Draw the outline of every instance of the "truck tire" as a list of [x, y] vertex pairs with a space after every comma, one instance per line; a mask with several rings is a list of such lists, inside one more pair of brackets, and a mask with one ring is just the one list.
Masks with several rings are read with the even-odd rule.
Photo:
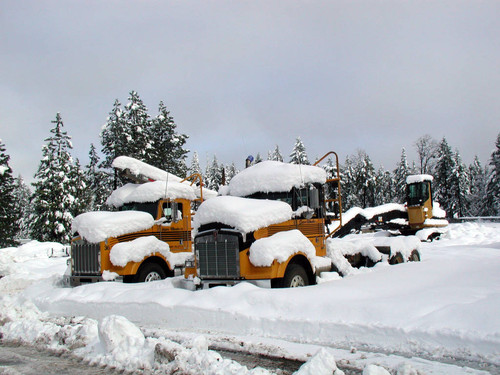
[[137, 282], [150, 282], [164, 279], [166, 278], [166, 274], [162, 267], [155, 263], [145, 263], [140, 269], [137, 276]]
[[420, 260], [420, 255], [418, 251], [419, 250], [413, 250], [411, 254], [410, 253], [409, 261], [420, 261], [421, 259]]
[[284, 276], [281, 280], [281, 287], [287, 288], [307, 286], [309, 285], [309, 280], [306, 272], [302, 266], [298, 264], [290, 264], [287, 268]]
[[393, 265], [403, 263], [404, 261], [403, 257], [401, 253], [397, 252], [394, 256], [389, 259], [389, 264]]

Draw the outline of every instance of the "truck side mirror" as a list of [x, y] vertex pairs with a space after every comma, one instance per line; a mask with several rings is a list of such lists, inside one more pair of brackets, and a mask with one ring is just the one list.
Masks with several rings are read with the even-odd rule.
[[309, 204], [308, 206], [313, 209], [316, 209], [320, 207], [319, 200], [319, 193], [318, 189], [314, 188], [309, 190]]

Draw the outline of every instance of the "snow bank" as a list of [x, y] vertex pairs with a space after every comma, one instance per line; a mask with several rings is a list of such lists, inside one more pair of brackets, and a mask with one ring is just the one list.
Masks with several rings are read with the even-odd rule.
[[322, 348], [307, 362], [301, 366], [299, 370], [294, 375], [344, 375], [344, 372], [338, 369], [336, 363], [333, 353], [327, 349]]
[[298, 229], [294, 230], [279, 232], [271, 236], [257, 240], [250, 246], [249, 255], [250, 262], [257, 267], [264, 267], [271, 266], [271, 265], [275, 259], [280, 263], [287, 261], [292, 255], [302, 251], [309, 259], [315, 257], [315, 248], [309, 239], [302, 234]]
[[161, 241], [154, 236], [145, 236], [132, 240], [133, 241], [119, 243], [113, 246], [110, 252], [110, 259], [112, 264], [116, 266], [125, 267], [128, 262], [140, 262], [146, 257], [158, 252], [163, 255], [172, 267], [184, 265], [186, 258], [192, 254], [190, 252], [172, 253], [170, 250], [168, 243]]
[[79, 215], [73, 219], [72, 226], [73, 233], [77, 232], [84, 239], [92, 243], [97, 243], [105, 240], [110, 237], [116, 237], [125, 234], [151, 228], [154, 224], [155, 220], [149, 213], [137, 211], [111, 212], [100, 211], [98, 212], [90, 212]]
[[112, 166], [123, 171], [127, 169], [134, 175], [138, 177], [143, 176], [148, 179], [156, 181], [161, 180], [161, 181], [178, 182], [182, 181], [182, 178], [155, 167], [136, 159], [129, 157], [125, 156], [121, 156], [114, 159]]
[[183, 198], [189, 200], [197, 199], [192, 186], [175, 182], [156, 181], [140, 184], [127, 184], [113, 192], [107, 199], [106, 204], [116, 207], [120, 207], [127, 203], [135, 202], [139, 203], [150, 202], [155, 202], [161, 199], [174, 199]]
[[200, 206], [194, 217], [193, 226], [195, 235], [200, 226], [209, 223], [221, 223], [232, 227], [245, 233], [248, 233], [267, 226], [292, 219], [292, 208], [287, 203], [279, 201], [263, 200], [243, 198], [230, 196], [219, 196], [206, 201]]
[[327, 255], [331, 260], [333, 264], [344, 277], [361, 272], [356, 268], [352, 267], [346, 258], [346, 256], [354, 255], [358, 253], [365, 257], [370, 259], [374, 263], [378, 262], [382, 259], [382, 255], [373, 244], [366, 240], [349, 240], [345, 238], [340, 239], [334, 238], [327, 239]]
[[226, 190], [226, 194], [234, 196], [247, 196], [259, 192], [284, 192], [289, 191], [294, 187], [301, 187], [308, 183], [320, 183], [322, 184], [326, 182], [326, 173], [323, 168], [306, 165], [300, 165], [284, 163], [276, 161], [263, 161], [245, 169], [232, 178]]
[[419, 175], [411, 175], [407, 177], [406, 182], [407, 184], [418, 183], [426, 181], [430, 181], [431, 182], [433, 181], [433, 177], [430, 175], [425, 174], [421, 174]]

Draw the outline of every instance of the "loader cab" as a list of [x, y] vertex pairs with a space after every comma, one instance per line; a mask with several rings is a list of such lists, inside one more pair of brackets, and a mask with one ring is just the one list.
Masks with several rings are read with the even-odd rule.
[[432, 211], [433, 207], [432, 190], [432, 176], [428, 175], [412, 175], [407, 177], [407, 193], [406, 200], [408, 215], [409, 226], [416, 229], [423, 228], [426, 219], [431, 219], [433, 215]]

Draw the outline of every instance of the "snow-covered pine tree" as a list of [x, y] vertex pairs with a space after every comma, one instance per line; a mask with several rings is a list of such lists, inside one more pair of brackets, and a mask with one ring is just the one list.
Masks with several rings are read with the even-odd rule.
[[371, 160], [367, 153], [361, 150], [358, 154], [358, 158], [356, 168], [355, 170], [356, 184], [358, 191], [359, 199], [361, 202], [361, 208], [371, 207], [375, 206], [375, 198], [376, 176], [375, 169]]
[[256, 164], [262, 162], [263, 160], [260, 154], [261, 153], [257, 153], [256, 158], [255, 156], [254, 164]]
[[41, 241], [54, 241], [64, 243], [69, 243], [71, 236], [71, 225], [73, 216], [80, 209], [79, 192], [84, 186], [77, 184], [79, 174], [75, 169], [77, 168], [70, 154], [72, 148], [71, 139], [63, 129], [63, 120], [58, 112], [54, 121], [55, 127], [49, 131], [53, 134], [45, 139], [46, 143], [42, 148], [42, 158], [35, 176], [35, 190], [33, 202], [34, 213], [31, 219], [31, 233], [34, 238]]
[[405, 148], [402, 148], [401, 154], [400, 161], [396, 168], [393, 172], [394, 190], [395, 194], [394, 195], [395, 201], [399, 203], [405, 203], [406, 199], [406, 179], [409, 174], [409, 170]]
[[180, 177], [185, 177], [187, 170], [186, 161], [188, 150], [183, 148], [188, 137], [187, 135], [176, 132], [176, 125], [173, 118], [162, 101], [159, 103], [158, 114], [151, 122], [151, 126], [148, 129], [151, 148], [147, 150], [143, 160], [147, 163], [167, 171]]
[[268, 153], [268, 160], [270, 160], [282, 162], [284, 160], [278, 145], [276, 143], [276, 145], [273, 151]]
[[112, 163], [117, 156], [128, 156], [128, 135], [127, 126], [121, 104], [117, 98], [114, 103], [113, 108], [109, 114], [106, 124], [102, 128], [100, 136], [101, 140], [102, 148], [101, 150], [105, 158], [99, 166], [99, 167], [104, 169], [104, 173], [106, 173], [106, 177], [102, 184], [106, 184], [105, 188], [111, 191], [122, 185], [123, 183], [119, 177], [118, 173], [112, 168]]
[[148, 110], [136, 91], [131, 91], [128, 98], [129, 102], [125, 105], [124, 116], [126, 127], [125, 129], [127, 142], [125, 155], [131, 157], [144, 161], [147, 154], [152, 151], [153, 143], [151, 137], [150, 125], [151, 125], [147, 111]]
[[203, 175], [199, 162], [199, 157], [197, 152], [195, 151], [193, 154], [192, 160], [189, 169], [189, 174], [200, 174], [202, 177]]
[[209, 189], [213, 190], [218, 191], [219, 187], [222, 183], [222, 168], [219, 163], [215, 154], [212, 161], [212, 162], [208, 164], [206, 169], [204, 181], [205, 186]]
[[382, 165], [376, 172], [375, 197], [375, 206], [381, 205], [386, 203], [390, 203], [395, 201], [395, 184], [391, 172], [386, 170]]
[[434, 185], [435, 199], [439, 202], [441, 206], [447, 213], [449, 217], [454, 217], [455, 213], [453, 205], [453, 199], [454, 197], [452, 175], [455, 168], [455, 162], [453, 153], [445, 138], [444, 137], [440, 143], [439, 142], [437, 161], [433, 172], [434, 180]]
[[232, 164], [225, 166], [225, 174], [226, 184], [228, 184], [235, 175], [239, 172], [235, 165], [234, 161]]
[[490, 177], [488, 181], [487, 189], [488, 195], [488, 205], [493, 215], [500, 215], [500, 133], [499, 133], [496, 140], [495, 146], [495, 150], [492, 152], [490, 162], [491, 169], [491, 173]]
[[301, 137], [297, 137], [296, 140], [295, 144], [292, 151], [289, 156], [290, 158], [290, 163], [297, 164], [301, 164], [308, 165], [310, 164], [308, 158], [306, 151], [306, 149], [303, 143], [300, 138]]
[[15, 237], [18, 232], [18, 222], [20, 214], [15, 198], [14, 189], [15, 191], [15, 181], [12, 175], [12, 170], [9, 164], [10, 157], [6, 152], [5, 144], [0, 139], [0, 248], [15, 245], [16, 243]]
[[461, 157], [457, 149], [453, 156], [454, 166], [452, 173], [452, 190], [453, 194], [452, 205], [453, 206], [452, 211], [462, 218], [467, 211], [467, 201], [466, 196], [468, 193], [468, 181], [467, 168], [462, 162]]
[[488, 216], [494, 214], [489, 211], [487, 204], [487, 187], [489, 172], [488, 168], [481, 165], [479, 158], [476, 155], [472, 163], [469, 167], [468, 178], [469, 187], [468, 188], [469, 193], [467, 196], [468, 215], [473, 216]]
[[438, 144], [430, 135], [426, 134], [418, 139], [415, 143], [415, 146], [419, 160], [419, 172], [415, 173], [426, 174], [431, 174], [433, 170], [435, 162], [438, 152]]
[[109, 175], [99, 168], [99, 163], [100, 159], [95, 147], [91, 142], [89, 154], [89, 162], [85, 167], [85, 180], [87, 184], [87, 190], [89, 194], [88, 201], [88, 209], [92, 211], [101, 210], [107, 198], [112, 193], [112, 184], [109, 180]]
[[103, 127], [100, 135], [102, 147], [102, 152], [105, 157], [100, 166], [101, 168], [110, 169], [114, 159], [119, 156], [127, 155], [127, 145], [129, 141], [127, 138], [127, 133], [125, 118], [121, 105], [121, 104], [117, 98], [114, 103], [113, 108], [109, 114], [106, 124]]
[[17, 223], [19, 230], [16, 236], [16, 240], [27, 239], [31, 238], [29, 227], [29, 219], [33, 213], [33, 209], [31, 203], [32, 195], [31, 191], [24, 181], [20, 174], [15, 180], [14, 194], [17, 210], [19, 213], [19, 219]]
[[349, 156], [347, 156], [344, 165], [341, 169], [341, 192], [342, 208], [344, 213], [351, 208], [360, 206], [361, 204], [358, 198], [355, 183], [356, 185], [355, 178], [354, 164]]

